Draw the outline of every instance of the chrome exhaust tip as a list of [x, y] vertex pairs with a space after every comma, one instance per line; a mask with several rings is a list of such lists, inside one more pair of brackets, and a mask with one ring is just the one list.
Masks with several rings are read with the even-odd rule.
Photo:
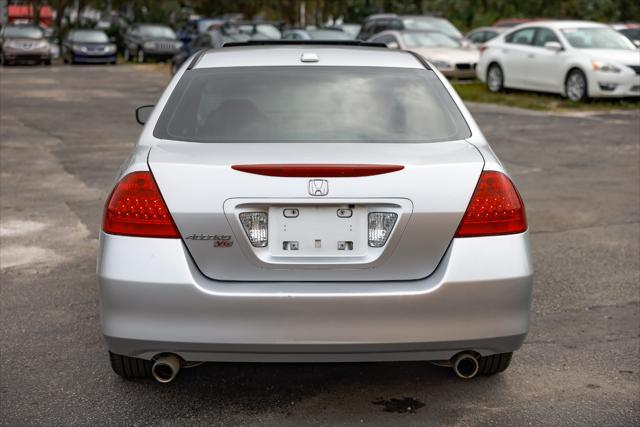
[[169, 383], [174, 380], [180, 370], [182, 365], [182, 361], [180, 357], [174, 354], [162, 354], [156, 358], [154, 363], [152, 366], [152, 374], [155, 380], [161, 383]]
[[478, 358], [471, 353], [462, 352], [458, 354], [452, 358], [451, 363], [452, 368], [454, 372], [459, 378], [464, 379], [470, 379], [474, 377], [478, 374], [479, 370], [479, 365]]

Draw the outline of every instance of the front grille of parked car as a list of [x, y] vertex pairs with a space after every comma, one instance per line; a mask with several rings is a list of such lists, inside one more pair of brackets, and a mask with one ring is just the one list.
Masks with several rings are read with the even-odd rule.
[[475, 64], [463, 63], [457, 63], [456, 66], [457, 69], [462, 70], [470, 70], [471, 68], [475, 68]]
[[98, 47], [89, 47], [87, 48], [88, 52], [96, 53], [100, 53], [106, 51], [106, 47], [100, 46]]
[[173, 50], [176, 48], [176, 44], [172, 42], [155, 42], [155, 48], [161, 50]]
[[629, 65], [627, 66], [634, 70], [636, 74], [640, 74], [640, 66], [636, 65]]

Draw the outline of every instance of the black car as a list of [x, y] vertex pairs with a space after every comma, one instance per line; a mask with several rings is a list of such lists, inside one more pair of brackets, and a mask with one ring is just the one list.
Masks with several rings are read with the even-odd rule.
[[[188, 44], [183, 46], [180, 50], [172, 59], [172, 73], [174, 74], [187, 59], [199, 50], [212, 48], [218, 46], [214, 46], [214, 39], [217, 37], [212, 30], [199, 35]], [[253, 38], [246, 34], [240, 32], [234, 29], [226, 28], [221, 31], [222, 40], [224, 43], [231, 42], [242, 42], [247, 41]]]
[[65, 63], [69, 63], [73, 64], [80, 63], [105, 63], [116, 64], [117, 47], [112, 39], [111, 41], [104, 31], [91, 29], [77, 29], [69, 32], [62, 44], [62, 50], [61, 55]]
[[389, 30], [400, 31], [404, 30], [425, 31], [435, 31], [443, 33], [450, 37], [459, 41], [463, 40], [463, 35], [452, 23], [445, 19], [437, 16], [423, 15], [417, 16], [389, 14], [370, 15], [364, 23], [357, 38], [361, 40], [367, 40], [377, 33]]
[[175, 32], [168, 26], [153, 24], [135, 24], [130, 27], [125, 36], [123, 54], [126, 61], [130, 61], [135, 58], [141, 63], [145, 63], [148, 59], [165, 60], [169, 60], [179, 51], [182, 44], [177, 38]]

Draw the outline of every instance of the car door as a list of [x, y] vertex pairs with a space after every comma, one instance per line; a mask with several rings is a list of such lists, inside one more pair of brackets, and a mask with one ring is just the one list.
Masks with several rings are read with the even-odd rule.
[[504, 79], [504, 85], [508, 87], [523, 88], [531, 88], [530, 73], [527, 67], [531, 64], [529, 56], [532, 52], [532, 43], [536, 31], [536, 27], [529, 27], [516, 31], [506, 36], [505, 41], [506, 42], [502, 48], [500, 61], [503, 69]]
[[556, 92], [563, 89], [564, 67], [559, 65], [564, 62], [566, 56], [566, 51], [562, 50], [552, 50], [544, 47], [547, 42], [556, 42], [562, 44], [558, 36], [552, 29], [545, 27], [538, 27], [532, 43], [532, 51], [529, 55], [530, 63], [528, 67], [532, 85], [539, 90]]

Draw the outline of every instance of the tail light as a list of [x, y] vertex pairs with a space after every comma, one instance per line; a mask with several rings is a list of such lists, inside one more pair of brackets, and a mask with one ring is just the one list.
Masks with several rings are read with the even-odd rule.
[[143, 237], [170, 238], [180, 238], [179, 234], [155, 181], [150, 172], [135, 172], [125, 176], [116, 186], [106, 203], [103, 221], [103, 231], [110, 234]]
[[527, 230], [527, 224], [524, 205], [518, 192], [511, 180], [504, 174], [494, 171], [483, 171], [480, 177], [470, 202], [454, 237], [469, 237], [512, 234], [520, 233]]

